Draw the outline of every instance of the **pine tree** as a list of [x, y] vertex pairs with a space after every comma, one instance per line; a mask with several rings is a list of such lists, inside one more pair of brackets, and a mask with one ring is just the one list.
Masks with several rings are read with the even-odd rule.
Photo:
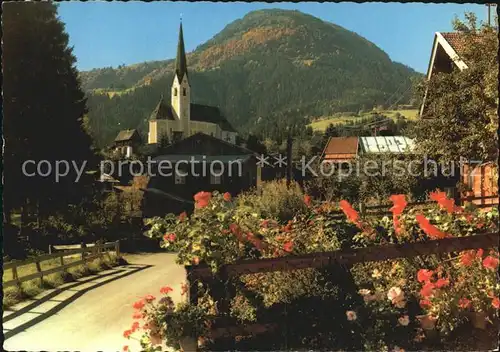
[[[63, 160], [81, 165], [87, 160], [86, 170], [97, 168], [97, 158], [91, 147], [91, 140], [83, 126], [83, 119], [86, 112], [86, 101], [78, 80], [77, 71], [74, 65], [76, 61], [68, 44], [68, 36], [64, 31], [64, 26], [57, 18], [57, 6], [47, 2], [10, 2], [3, 5], [4, 136], [5, 140], [4, 166], [5, 170], [4, 181], [5, 185], [4, 198], [5, 206], [8, 211], [21, 207], [27, 212], [28, 204], [31, 212], [42, 216], [68, 207], [68, 203], [75, 203], [81, 201], [83, 196], [91, 185], [89, 176], [85, 175], [75, 184], [76, 174], [72, 166], [68, 175], [56, 182], [53, 172], [48, 177], [28, 177], [22, 173], [22, 165], [27, 160], [41, 161], [46, 160], [54, 167], [56, 161]], [[28, 171], [33, 173], [34, 165], [29, 165]]]

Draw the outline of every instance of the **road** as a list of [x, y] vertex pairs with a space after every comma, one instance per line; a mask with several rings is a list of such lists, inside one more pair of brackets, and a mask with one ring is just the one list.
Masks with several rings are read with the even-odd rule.
[[175, 254], [158, 253], [131, 256], [126, 258], [130, 265], [111, 270], [108, 276], [96, 276], [84, 283], [78, 283], [70, 288], [55, 292], [50, 299], [40, 299], [35, 307], [29, 307], [22, 314], [16, 313], [16, 317], [6, 321], [6, 315], [10, 312], [4, 312], [4, 349], [8, 351], [62, 351], [66, 350], [86, 352], [107, 351], [113, 352], [122, 351], [124, 345], [128, 345], [132, 352], [141, 350], [138, 341], [124, 339], [123, 331], [130, 328], [133, 321], [132, 316], [134, 311], [132, 304], [141, 297], [150, 294], [160, 297], [159, 288], [169, 284], [174, 290], [172, 296], [175, 301], [181, 301], [180, 287], [185, 278], [184, 268], [175, 264]]

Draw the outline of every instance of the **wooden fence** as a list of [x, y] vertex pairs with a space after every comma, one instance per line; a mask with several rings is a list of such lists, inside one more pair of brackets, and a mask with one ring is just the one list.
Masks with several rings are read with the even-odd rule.
[[[63, 271], [71, 267], [83, 264], [97, 258], [102, 258], [106, 253], [109, 257], [109, 250], [114, 251], [119, 258], [120, 255], [120, 242], [113, 242], [103, 243], [99, 242], [95, 244], [84, 244], [65, 246], [51, 246], [50, 254], [38, 256], [27, 260], [4, 263], [3, 270], [12, 270], [12, 280], [3, 283], [3, 288], [15, 285], [19, 285], [23, 282], [39, 278], [43, 283], [43, 277], [53, 273]], [[21, 277], [18, 274], [18, 267], [35, 263], [37, 272]], [[54, 259], [59, 258], [60, 266], [44, 270], [41, 267], [41, 262]], [[72, 256], [79, 254], [81, 259], [64, 264], [64, 257]]]
[[418, 256], [441, 254], [473, 249], [497, 247], [500, 239], [500, 233], [485, 233], [470, 236], [449, 238], [411, 243], [384, 245], [307, 254], [298, 256], [292, 255], [276, 258], [242, 260], [223, 266], [215, 278], [212, 273], [210, 267], [205, 265], [189, 266], [185, 267], [187, 275], [188, 287], [188, 299], [191, 304], [197, 304], [199, 296], [199, 290], [198, 283], [201, 282], [205, 287], [209, 287], [219, 304], [220, 317], [216, 317], [212, 330], [212, 339], [233, 339], [235, 335], [253, 334], [268, 331], [278, 326], [267, 321], [253, 324], [240, 325], [233, 319], [229, 318], [229, 305], [236, 292], [235, 288], [231, 283], [230, 278], [249, 274], [280, 271], [289, 271], [308, 268], [325, 268], [340, 265], [348, 267], [356, 263], [381, 261], [402, 258], [410, 258]]

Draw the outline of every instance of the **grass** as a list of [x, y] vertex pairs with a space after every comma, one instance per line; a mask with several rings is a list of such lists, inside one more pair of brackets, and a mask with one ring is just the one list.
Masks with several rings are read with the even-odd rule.
[[[102, 259], [98, 258], [83, 264], [72, 267], [64, 271], [53, 273], [44, 277], [42, 282], [39, 278], [23, 282], [18, 286], [11, 286], [3, 289], [3, 308], [5, 309], [26, 299], [32, 298], [47, 289], [55, 288], [65, 283], [74, 281], [80, 278], [97, 273], [103, 270], [111, 268], [119, 264], [119, 260], [114, 253], [110, 253], [109, 259], [106, 253]], [[35, 264], [31, 264], [18, 267], [18, 276], [22, 277], [30, 274], [36, 272], [36, 268]], [[46, 270], [60, 265], [59, 259], [54, 260], [48, 260], [41, 263], [42, 270]], [[8, 281], [12, 279], [12, 270], [8, 269], [4, 274], [3, 281]], [[71, 261], [77, 261], [82, 258], [77, 256], [72, 256], [70, 260], [65, 257], [65, 264]]]
[[[347, 122], [359, 120], [363, 118], [371, 117], [371, 112], [367, 112], [362, 114], [358, 116], [332, 116], [324, 117], [310, 124], [313, 130], [324, 131], [330, 124], [337, 125], [345, 124]], [[403, 109], [399, 110], [387, 110], [379, 111], [379, 113], [395, 120], [397, 112], [401, 115], [410, 120], [416, 119], [418, 115], [418, 109]]]

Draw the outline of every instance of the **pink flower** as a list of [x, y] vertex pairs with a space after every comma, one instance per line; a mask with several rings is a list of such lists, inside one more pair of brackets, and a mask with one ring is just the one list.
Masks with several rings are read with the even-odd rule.
[[165, 234], [163, 238], [165, 241], [174, 242], [176, 238], [176, 235], [173, 233], [168, 233], [170, 234]]
[[129, 337], [130, 339], [130, 335], [133, 333], [132, 330], [128, 329], [130, 330], [126, 330], [123, 332], [123, 336], [128, 339]]
[[449, 285], [449, 279], [441, 278], [437, 280], [435, 284], [436, 287], [439, 288], [445, 287]]
[[227, 202], [229, 202], [231, 199], [232, 198], [230, 193], [229, 192], [225, 192], [223, 196], [223, 199]]
[[500, 307], [500, 299], [498, 297], [494, 297], [492, 300], [492, 307], [496, 308], [494, 309], [499, 309]]
[[127, 345], [123, 346], [123, 350], [122, 348], [123, 352], [128, 352], [129, 350], [129, 346], [128, 347]]
[[135, 321], [135, 323], [134, 321], [131, 328], [132, 332], [135, 332], [138, 328], [139, 330], [139, 322]]
[[425, 298], [426, 298], [432, 295], [435, 285], [432, 283], [427, 281], [420, 291], [420, 295]]
[[183, 212], [179, 215], [179, 218], [178, 218], [180, 222], [184, 221], [186, 219], [187, 215], [187, 214], [185, 211]]
[[460, 261], [461, 265], [466, 266], [470, 266], [472, 263], [474, 259], [475, 253], [474, 255], [474, 251], [469, 251], [462, 253], [462, 255], [460, 257]]
[[356, 312], [355, 312], [351, 310], [347, 311], [346, 312], [347, 320], [352, 321], [356, 320], [357, 319], [357, 315]]
[[394, 287], [390, 288], [387, 294], [387, 298], [394, 304], [402, 304], [400, 303], [404, 301], [404, 294], [402, 290], [398, 287]]
[[407, 326], [409, 323], [409, 316], [407, 315], [405, 315], [399, 318], [398, 319], [399, 324], [403, 326]]

